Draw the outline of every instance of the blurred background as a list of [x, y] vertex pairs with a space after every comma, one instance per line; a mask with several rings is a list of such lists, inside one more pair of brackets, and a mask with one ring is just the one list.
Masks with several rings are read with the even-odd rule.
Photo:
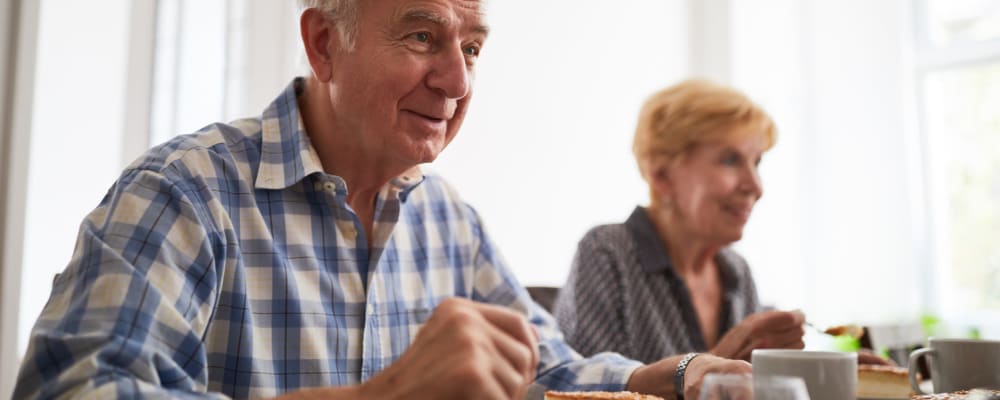
[[[765, 191], [737, 248], [750, 261], [763, 301], [780, 308], [803, 310], [816, 325], [918, 326], [924, 334], [1000, 338], [1000, 0], [619, 0], [614, 2], [497, 0], [489, 2], [490, 37], [478, 67], [475, 99], [460, 135], [437, 161], [426, 168], [447, 177], [479, 212], [516, 276], [526, 285], [560, 286], [565, 279], [578, 240], [595, 224], [623, 222], [635, 205], [646, 205], [647, 193], [629, 150], [638, 110], [647, 94], [688, 77], [705, 77], [737, 87], [764, 106], [779, 124], [779, 140], [761, 164]], [[297, 32], [297, 5], [290, 0], [0, 0], [0, 232], [0, 398], [8, 397], [29, 330], [49, 295], [52, 279], [69, 261], [79, 223], [98, 203], [123, 167], [151, 146], [210, 123], [258, 114], [295, 75], [305, 74]]]

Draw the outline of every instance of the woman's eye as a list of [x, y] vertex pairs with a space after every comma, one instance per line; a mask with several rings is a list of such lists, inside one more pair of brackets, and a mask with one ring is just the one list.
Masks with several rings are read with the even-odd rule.
[[738, 155], [732, 154], [728, 154], [723, 156], [721, 160], [722, 164], [727, 165], [734, 165], [738, 163], [739, 159]]

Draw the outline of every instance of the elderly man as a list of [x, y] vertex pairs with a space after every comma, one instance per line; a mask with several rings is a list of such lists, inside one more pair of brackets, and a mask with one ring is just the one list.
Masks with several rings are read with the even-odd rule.
[[458, 132], [471, 97], [475, 65], [488, 34], [480, 0], [311, 0], [301, 17], [301, 35], [313, 74], [307, 79], [297, 79], [257, 118], [212, 125], [193, 135], [181, 136], [148, 152], [123, 173], [97, 209], [84, 220], [72, 262], [56, 281], [53, 294], [33, 330], [14, 397], [217, 397], [498, 399], [539, 398], [545, 389], [633, 390], [671, 396], [695, 393], [706, 372], [746, 372], [750, 364], [709, 356], [676, 356], [645, 366], [609, 352], [584, 360], [564, 343], [550, 316], [534, 304], [500, 259], [479, 218], [440, 178], [422, 175], [416, 165], [434, 160]]

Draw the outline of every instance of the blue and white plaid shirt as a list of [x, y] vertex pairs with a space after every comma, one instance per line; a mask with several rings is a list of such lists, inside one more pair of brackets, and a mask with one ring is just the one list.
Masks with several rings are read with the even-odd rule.
[[348, 385], [366, 381], [399, 358], [440, 301], [455, 296], [509, 307], [527, 316], [538, 329], [541, 341], [537, 381], [528, 396], [539, 399], [544, 388], [567, 390], [621, 390], [638, 363], [608, 353], [584, 360], [565, 344], [551, 316], [534, 303], [506, 266], [485, 232], [478, 215], [440, 178], [422, 176], [417, 168], [392, 180], [379, 192], [373, 234], [368, 238], [345, 200], [348, 189], [341, 178], [325, 173], [302, 125], [296, 97], [302, 82], [295, 80], [264, 112], [263, 117], [211, 125], [192, 135], [181, 136], [155, 148], [128, 167], [98, 207], [83, 222], [71, 263], [55, 281], [52, 295], [31, 334], [29, 348], [18, 377], [14, 398], [80, 395], [101, 398], [225, 396], [240, 398], [273, 396], [300, 388]]

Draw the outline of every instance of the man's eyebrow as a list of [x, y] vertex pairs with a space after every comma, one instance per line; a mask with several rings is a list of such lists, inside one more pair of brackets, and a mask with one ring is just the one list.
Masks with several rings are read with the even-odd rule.
[[480, 34], [485, 37], [489, 35], [490, 27], [484, 24], [483, 25], [479, 25], [475, 26], [472, 28], [473, 32]]
[[401, 18], [401, 21], [405, 23], [424, 22], [429, 22], [437, 25], [446, 26], [451, 24], [450, 20], [436, 13], [427, 10], [417, 9], [413, 9], [405, 12]]
[[[450, 26], [453, 22], [452, 20], [434, 12], [422, 9], [413, 9], [405, 12], [400, 19], [404, 23], [428, 22], [436, 25], [445, 26]], [[490, 30], [488, 26], [483, 24], [472, 27], [472, 31], [483, 36], [488, 36]]]

